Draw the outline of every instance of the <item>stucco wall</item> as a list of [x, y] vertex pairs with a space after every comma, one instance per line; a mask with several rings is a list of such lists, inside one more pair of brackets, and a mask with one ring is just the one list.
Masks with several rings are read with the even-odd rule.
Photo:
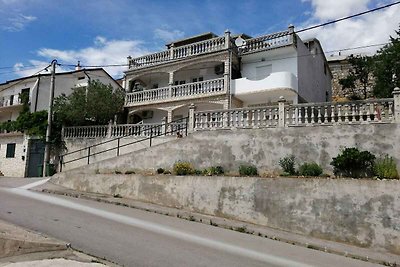
[[[22, 134], [3, 134], [0, 138], [0, 170], [5, 176], [14, 177], [25, 177], [25, 168], [27, 164], [27, 141]], [[7, 145], [12, 143], [16, 143], [15, 149], [15, 153], [14, 157], [10, 158], [6, 158]]]
[[[330, 101], [332, 96], [331, 83], [331, 75], [322, 50], [315, 42], [311, 42], [311, 52], [299, 38], [298, 38], [297, 46], [298, 50], [298, 73], [299, 87], [298, 92], [301, 97], [308, 102], [321, 102]], [[328, 92], [328, 99], [326, 99], [326, 92]]]
[[190, 161], [197, 168], [221, 165], [228, 170], [236, 172], [240, 164], [249, 163], [256, 165], [261, 172], [279, 170], [278, 160], [286, 155], [292, 154], [296, 156], [299, 162], [314, 161], [320, 164], [326, 172], [332, 172], [330, 162], [340, 151], [344, 147], [356, 146], [364, 150], [368, 150], [377, 155], [388, 154], [394, 157], [400, 167], [400, 144], [399, 140], [400, 130], [400, 124], [367, 124], [299, 127], [250, 129], [199, 131], [181, 139], [175, 139], [170, 142], [132, 153], [88, 166], [82, 171], [91, 172], [101, 169], [108, 170], [117, 168], [124, 171], [127, 165], [131, 168], [154, 169], [160, 167], [169, 168], [178, 160]]
[[51, 179], [52, 181], [67, 187], [83, 191], [111, 194], [115, 194], [134, 199], [182, 209], [244, 221], [317, 237], [393, 253], [400, 254], [400, 181], [385, 181], [341, 179], [261, 178], [237, 177], [206, 177], [186, 176], [180, 177], [164, 175], [158, 176], [90, 174], [75, 175], [71, 173], [63, 173]]

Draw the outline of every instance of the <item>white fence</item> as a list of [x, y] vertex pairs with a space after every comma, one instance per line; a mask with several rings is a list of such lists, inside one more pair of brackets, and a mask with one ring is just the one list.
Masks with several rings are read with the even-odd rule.
[[307, 126], [320, 125], [352, 124], [361, 123], [389, 123], [395, 121], [394, 103], [394, 99], [378, 99], [374, 100], [357, 101], [342, 103], [335, 103], [331, 102], [321, 103], [303, 104], [289, 105], [282, 102], [276, 106], [271, 106], [256, 108], [248, 108], [194, 112], [194, 130], [202, 130], [224, 128], [250, 128], [273, 127]]

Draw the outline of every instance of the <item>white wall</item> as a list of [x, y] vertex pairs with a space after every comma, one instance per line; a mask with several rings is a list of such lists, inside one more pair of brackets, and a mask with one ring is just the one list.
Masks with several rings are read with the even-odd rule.
[[278, 72], [289, 72], [296, 76], [297, 76], [297, 55], [296, 50], [292, 47], [286, 47], [274, 50], [270, 50], [251, 54], [242, 56], [242, 60], [241, 69], [242, 77], [251, 80], [257, 80], [257, 68], [266, 67], [266, 71], [271, 71], [271, 73]]

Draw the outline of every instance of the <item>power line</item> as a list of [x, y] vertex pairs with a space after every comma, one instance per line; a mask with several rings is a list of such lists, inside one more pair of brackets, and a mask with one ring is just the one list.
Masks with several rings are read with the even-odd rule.
[[297, 33], [298, 33], [322, 27], [339, 22], [345, 20], [353, 18], [360, 16], [377, 11], [383, 9], [396, 5], [400, 4], [400, 1], [399, 1], [379, 7], [362, 12], [345, 17], [341, 18], [335, 20], [320, 24], [309, 27], [296, 31], [294, 32]]
[[[4, 88], [1, 88], [1, 91], [3, 91], [12, 87], [18, 84], [23, 82], [26, 79], [22, 79], [20, 80], [15, 83], [11, 82], [11, 83], [8, 87]], [[25, 78], [31, 78], [36, 75], [43, 71], [44, 70], [51, 66], [52, 65], [49, 65], [40, 70], [28, 77]]]

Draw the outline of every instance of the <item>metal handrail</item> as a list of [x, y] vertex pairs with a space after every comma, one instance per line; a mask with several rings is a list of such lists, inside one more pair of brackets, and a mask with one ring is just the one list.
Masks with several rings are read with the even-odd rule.
[[[161, 127], [158, 125], [154, 126], [146, 130], [150, 130], [150, 136], [140, 140], [138, 140], [121, 145], [120, 144], [120, 139], [131, 136], [133, 134], [129, 134], [122, 136], [96, 144], [80, 149], [60, 155], [60, 172], [62, 172], [62, 168], [63, 164], [71, 163], [72, 162], [87, 158], [87, 164], [90, 164], [90, 156], [94, 156], [103, 153], [117, 149], [117, 156], [119, 156], [119, 148], [134, 144], [143, 142], [149, 139], [151, 148], [152, 144], [152, 139], [161, 136], [165, 136], [170, 133], [177, 132], [183, 130], [185, 131], [185, 137], [188, 133], [188, 116], [180, 119], [166, 123], [162, 124], [165, 128], [164, 132], [160, 134], [153, 135], [153, 129]], [[117, 140], [117, 146], [115, 147], [96, 152], [92, 154], [90, 152], [91, 148], [99, 146], [108, 143], [112, 142]], [[83, 150], [88, 150], [88, 154], [82, 157], [76, 158], [72, 160], [66, 161], [64, 163], [64, 157], [78, 152], [85, 151]], [[167, 132], [167, 127], [174, 124], [183, 126], [183, 128], [178, 127], [178, 129], [173, 129]], [[179, 122], [184, 122], [184, 124], [179, 124]]]

